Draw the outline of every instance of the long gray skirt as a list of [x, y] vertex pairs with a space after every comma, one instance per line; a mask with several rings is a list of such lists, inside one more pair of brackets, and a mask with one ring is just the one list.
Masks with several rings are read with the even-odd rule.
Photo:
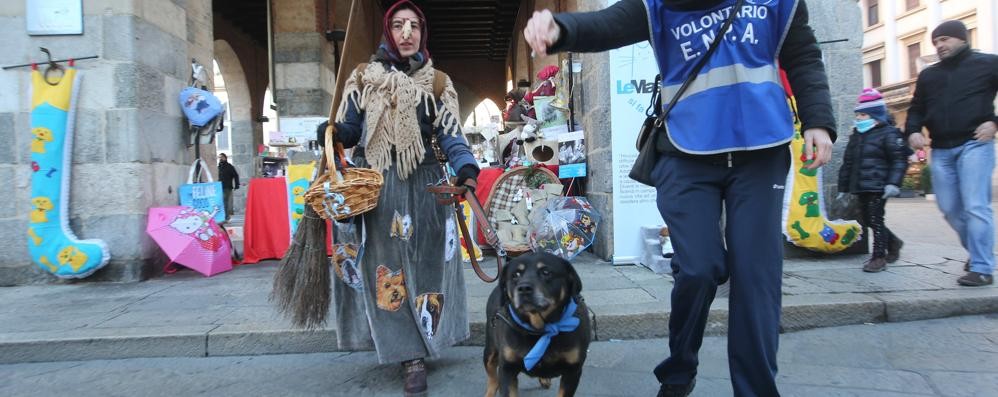
[[[453, 207], [438, 205], [433, 195], [426, 191], [427, 184], [434, 183], [440, 178], [441, 172], [438, 164], [422, 164], [404, 181], [399, 178], [394, 166], [383, 174], [385, 179], [377, 207], [362, 216], [366, 239], [357, 261], [334, 259], [333, 295], [338, 345], [341, 350], [376, 350], [381, 364], [427, 357], [436, 357], [440, 350], [468, 338], [470, 334], [467, 311], [465, 286]], [[340, 241], [347, 241], [351, 236], [337, 236]]]

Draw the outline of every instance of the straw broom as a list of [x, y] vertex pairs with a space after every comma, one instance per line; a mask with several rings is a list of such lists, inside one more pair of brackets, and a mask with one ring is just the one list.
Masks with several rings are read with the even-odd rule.
[[[331, 299], [330, 263], [326, 254], [326, 223], [310, 205], [305, 205], [305, 211], [296, 231], [291, 245], [282, 259], [273, 281], [273, 287], [269, 300], [275, 304], [279, 312], [289, 319], [296, 328], [315, 329], [323, 326], [326, 322]], [[320, 163], [320, 170], [324, 169], [327, 160], [324, 154]]]
[[[296, 327], [317, 328], [325, 323], [331, 299], [330, 282], [330, 265], [325, 254], [325, 223], [310, 206], [306, 204], [304, 215], [295, 234], [292, 245], [286, 253], [275, 276], [270, 300], [276, 304], [278, 311], [290, 318]], [[337, 70], [336, 87], [329, 115], [330, 125], [335, 118], [335, 113], [342, 98], [345, 81], [351, 69], [368, 58], [382, 35], [381, 24], [369, 21], [380, 21], [381, 11], [376, 1], [352, 0], [349, 14], [345, 44]], [[336, 160], [327, 157], [324, 152], [319, 171], [326, 169], [325, 162]]]

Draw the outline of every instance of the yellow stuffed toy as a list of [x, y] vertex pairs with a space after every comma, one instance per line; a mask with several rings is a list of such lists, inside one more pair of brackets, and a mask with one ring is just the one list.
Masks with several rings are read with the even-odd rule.
[[[795, 117], [795, 133], [791, 145], [792, 162], [787, 179], [787, 187], [784, 199], [784, 234], [789, 242], [797, 246], [814, 251], [825, 253], [833, 253], [842, 251], [861, 239], [862, 229], [858, 221], [829, 220], [824, 209], [821, 181], [821, 169], [810, 170], [805, 167], [814, 160], [807, 160], [804, 155], [805, 142], [801, 132], [800, 120]], [[796, 101], [791, 97], [788, 102], [796, 116]]]

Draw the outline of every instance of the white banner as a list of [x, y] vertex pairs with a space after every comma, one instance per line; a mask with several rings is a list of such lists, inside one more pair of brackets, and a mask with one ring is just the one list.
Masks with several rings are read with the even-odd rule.
[[645, 118], [645, 111], [649, 104], [655, 77], [658, 73], [654, 55], [650, 45], [647, 41], [610, 51], [609, 57], [610, 69], [613, 196], [613, 235], [614, 247], [613, 264], [639, 263], [645, 245], [641, 235], [641, 227], [664, 224], [657, 209], [655, 189], [630, 180], [628, 174], [638, 154], [635, 144], [638, 131]]

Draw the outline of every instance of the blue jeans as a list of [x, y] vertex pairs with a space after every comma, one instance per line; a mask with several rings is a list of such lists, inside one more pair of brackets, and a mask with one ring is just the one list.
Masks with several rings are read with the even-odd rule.
[[982, 142], [972, 140], [960, 146], [948, 149], [932, 149], [930, 166], [933, 192], [935, 192], [938, 206], [951, 226], [958, 234], [962, 245], [970, 253], [970, 271], [991, 275], [995, 268], [994, 244], [995, 226], [991, 204], [992, 186], [992, 175], [995, 165], [995, 141]]

